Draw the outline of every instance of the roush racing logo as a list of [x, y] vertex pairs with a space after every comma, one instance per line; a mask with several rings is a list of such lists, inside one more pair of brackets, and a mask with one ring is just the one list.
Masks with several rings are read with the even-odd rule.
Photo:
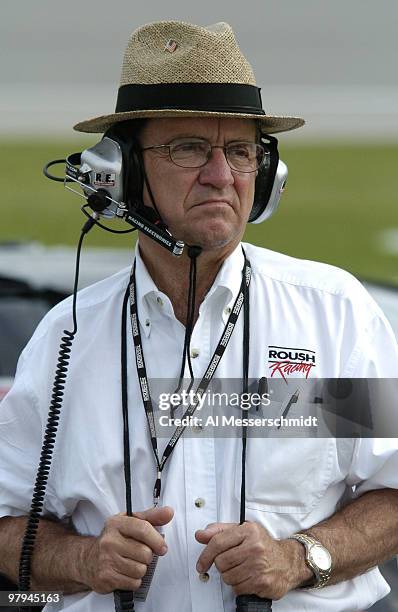
[[268, 363], [271, 373], [271, 378], [279, 373], [285, 381], [286, 377], [292, 374], [301, 373], [308, 379], [312, 368], [316, 367], [316, 360], [315, 351], [304, 349], [292, 348], [276, 346], [269, 346]]

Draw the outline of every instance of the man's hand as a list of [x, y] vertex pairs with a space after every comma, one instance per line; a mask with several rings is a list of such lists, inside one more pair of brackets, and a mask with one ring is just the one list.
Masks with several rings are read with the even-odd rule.
[[152, 508], [143, 512], [135, 513], [133, 517], [129, 517], [124, 514], [119, 514], [108, 519], [100, 536], [95, 539], [85, 555], [83, 566], [85, 567], [85, 582], [90, 589], [98, 593], [105, 594], [118, 589], [122, 590], [135, 591], [140, 587], [143, 576], [145, 575], [154, 555], [166, 555], [167, 547], [163, 538], [154, 527], [168, 524], [173, 517], [174, 511], [168, 506], [159, 508]]
[[221, 575], [224, 582], [232, 587], [236, 595], [249, 594], [254, 594], [260, 597], [276, 600], [281, 598], [290, 590], [311, 578], [312, 572], [305, 565], [302, 544], [299, 549], [296, 542], [292, 540], [274, 540], [262, 525], [254, 522], [246, 522], [242, 525], [236, 524], [216, 523], [208, 525], [205, 530], [198, 530], [195, 535], [198, 542], [207, 545], [197, 561], [197, 571], [206, 572], [214, 562]]

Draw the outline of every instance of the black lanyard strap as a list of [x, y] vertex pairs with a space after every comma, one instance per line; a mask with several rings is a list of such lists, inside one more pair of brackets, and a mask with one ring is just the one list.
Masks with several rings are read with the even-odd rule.
[[[131, 483], [128, 423], [127, 368], [127, 301], [130, 294], [131, 326], [135, 350], [136, 363], [142, 398], [149, 427], [152, 446], [158, 470], [154, 491], [154, 504], [157, 505], [161, 491], [161, 478], [163, 467], [185, 429], [185, 426], [177, 427], [164, 452], [160, 462], [159, 459], [155, 424], [152, 404], [150, 394], [140, 333], [135, 276], [136, 267], [134, 262], [129, 287], [127, 287], [123, 303], [121, 359], [122, 363], [122, 402], [124, 421], [124, 451], [127, 510], [131, 512]], [[251, 265], [243, 250], [245, 261], [242, 271], [242, 279], [240, 290], [213, 356], [197, 389], [192, 403], [183, 416], [191, 416], [195, 411], [200, 398], [206, 391], [222, 358], [239, 316], [242, 306], [244, 307], [243, 338], [243, 379], [242, 392], [248, 392], [250, 328], [249, 290], [251, 275]], [[263, 600], [254, 595], [243, 595], [236, 599], [237, 611], [241, 612], [258, 610], [262, 612], [271, 612], [273, 603], [267, 599]], [[240, 517], [240, 523], [245, 522], [245, 482], [247, 429], [244, 425], [242, 429], [242, 471]], [[134, 611], [133, 594], [129, 593], [117, 592], [115, 596], [115, 603], [118, 604], [120, 595], [125, 596], [126, 608], [130, 612]], [[116, 611], [121, 610], [120, 604], [116, 606]]]
[[[135, 354], [136, 364], [142, 399], [149, 428], [151, 443], [158, 471], [154, 489], [154, 505], [158, 503], [161, 490], [161, 477], [163, 469], [185, 429], [187, 425], [181, 425], [176, 428], [165, 449], [160, 460], [159, 457], [154, 414], [142, 345], [137, 301], [136, 278], [136, 261], [134, 261], [130, 281], [130, 307], [131, 325]], [[220, 339], [212, 357], [194, 395], [194, 399], [188, 407], [183, 416], [183, 422], [189, 422], [189, 418], [185, 421], [185, 417], [190, 417], [195, 413], [200, 399], [207, 389], [223, 356], [235, 327], [243, 305], [248, 299], [248, 290], [251, 279], [251, 265], [244, 251], [244, 265], [242, 269], [242, 279], [239, 291]]]

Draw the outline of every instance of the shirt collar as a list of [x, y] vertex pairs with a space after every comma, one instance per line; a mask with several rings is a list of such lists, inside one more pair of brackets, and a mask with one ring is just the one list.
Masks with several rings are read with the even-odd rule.
[[[241, 245], [240, 243], [223, 263], [216, 277], [214, 282], [201, 306], [200, 311], [215, 296], [223, 296], [224, 307], [221, 313], [222, 318], [225, 323], [228, 318], [229, 314], [241, 286], [242, 274], [241, 274], [244, 262], [244, 258]], [[168, 297], [158, 289], [148, 271], [140, 254], [138, 240], [135, 249], [136, 273], [137, 295], [137, 303], [139, 306], [139, 319], [146, 337], [149, 337], [151, 330], [151, 321], [149, 304], [157, 302], [162, 309], [162, 314], [168, 316], [174, 316], [172, 305]]]
[[160, 316], [165, 315], [173, 316], [173, 311], [171, 303], [168, 297], [158, 289], [149, 273], [143, 260], [140, 254], [139, 245], [139, 241], [137, 241], [135, 248], [136, 276], [137, 296], [138, 313], [140, 323], [146, 337], [149, 337], [152, 325], [151, 306], [152, 310], [157, 308], [161, 309]]
[[205, 298], [203, 305], [215, 295], [223, 295], [224, 307], [222, 311], [222, 320], [226, 322], [239, 291], [242, 279], [242, 270], [244, 263], [244, 258], [241, 244], [239, 244], [227, 259], [223, 263], [217, 275], [213, 284]]

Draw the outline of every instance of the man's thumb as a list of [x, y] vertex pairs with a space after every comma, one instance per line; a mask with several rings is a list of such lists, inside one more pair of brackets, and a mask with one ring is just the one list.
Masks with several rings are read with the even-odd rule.
[[168, 506], [163, 507], [159, 507], [151, 508], [141, 512], [134, 512], [133, 516], [147, 521], [154, 526], [160, 526], [165, 525], [171, 521], [174, 515], [174, 509]]

